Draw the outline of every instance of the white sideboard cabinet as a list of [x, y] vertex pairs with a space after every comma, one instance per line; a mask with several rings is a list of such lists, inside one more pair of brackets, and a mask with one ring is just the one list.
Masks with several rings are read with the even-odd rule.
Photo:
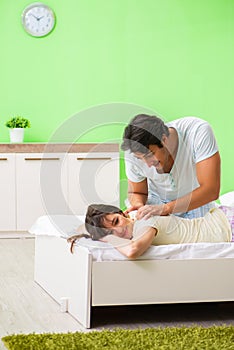
[[1, 216], [0, 225], [0, 230], [5, 231], [12, 231], [16, 230], [16, 197], [15, 174], [15, 154], [5, 153], [1, 153], [0, 156], [0, 199], [1, 197], [0, 204], [0, 212]]
[[9, 153], [1, 153], [0, 168], [0, 180], [1, 197], [0, 206], [3, 219], [0, 221], [0, 231], [27, 231], [39, 216], [46, 215], [67, 214], [84, 215], [89, 204], [94, 203], [104, 203], [119, 206], [119, 153], [117, 144], [25, 144], [5, 145], [5, 149], [0, 143], [0, 151], [2, 146], [2, 148]]

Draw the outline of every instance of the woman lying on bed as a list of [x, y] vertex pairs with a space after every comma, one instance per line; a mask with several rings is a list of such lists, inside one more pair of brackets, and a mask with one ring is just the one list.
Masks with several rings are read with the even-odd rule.
[[85, 228], [89, 234], [74, 235], [67, 240], [71, 243], [71, 252], [75, 240], [84, 237], [109, 243], [113, 245], [118, 251], [130, 259], [135, 259], [144, 253], [150, 245], [159, 245], [185, 243], [208, 242], [227, 242], [234, 241], [234, 207], [228, 207], [222, 206], [210, 210], [204, 217], [192, 219], [184, 219], [174, 215], [166, 216], [154, 216], [147, 220], [134, 220], [125, 215], [120, 209], [114, 206], [99, 204], [93, 204], [88, 207], [85, 220]]

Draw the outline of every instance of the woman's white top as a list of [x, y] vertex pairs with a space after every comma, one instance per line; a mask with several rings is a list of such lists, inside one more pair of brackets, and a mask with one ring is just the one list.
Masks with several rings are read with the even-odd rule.
[[180, 218], [174, 215], [166, 216], [155, 216], [147, 220], [137, 220], [134, 224], [133, 237], [137, 237], [142, 230], [143, 227], [153, 227], [157, 229], [157, 234], [152, 243], [154, 245], [177, 244], [182, 243], [209, 242], [213, 243], [218, 242], [231, 242], [232, 236], [231, 227], [227, 218], [221, 209], [216, 208], [212, 208], [204, 217], [189, 219]]

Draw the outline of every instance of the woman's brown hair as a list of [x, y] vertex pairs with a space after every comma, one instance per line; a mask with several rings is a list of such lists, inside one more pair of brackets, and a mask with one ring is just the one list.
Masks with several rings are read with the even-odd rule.
[[75, 243], [76, 240], [82, 238], [90, 238], [93, 240], [99, 240], [105, 236], [112, 233], [111, 232], [111, 231], [104, 227], [104, 222], [106, 215], [115, 213], [118, 214], [125, 215], [121, 209], [117, 207], [111, 205], [101, 204], [92, 204], [88, 206], [85, 219], [85, 228], [86, 230], [89, 234], [86, 233], [76, 234], [72, 236], [67, 239], [68, 242], [71, 243], [70, 250], [72, 254], [73, 252], [73, 247]]
[[119, 214], [124, 215], [123, 211], [119, 208], [111, 205], [101, 204], [93, 204], [88, 207], [86, 214], [85, 223], [86, 230], [89, 232], [91, 238], [94, 240], [99, 240], [105, 236], [112, 233], [111, 232], [111, 231], [104, 227], [104, 220], [106, 216], [106, 215], [116, 213], [114, 214]]

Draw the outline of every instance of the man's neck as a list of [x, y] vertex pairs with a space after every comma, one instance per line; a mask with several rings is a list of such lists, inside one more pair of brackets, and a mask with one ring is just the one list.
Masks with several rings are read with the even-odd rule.
[[177, 154], [179, 142], [177, 131], [173, 128], [171, 127], [169, 128], [169, 132], [167, 148], [171, 155], [174, 161], [175, 159]]

